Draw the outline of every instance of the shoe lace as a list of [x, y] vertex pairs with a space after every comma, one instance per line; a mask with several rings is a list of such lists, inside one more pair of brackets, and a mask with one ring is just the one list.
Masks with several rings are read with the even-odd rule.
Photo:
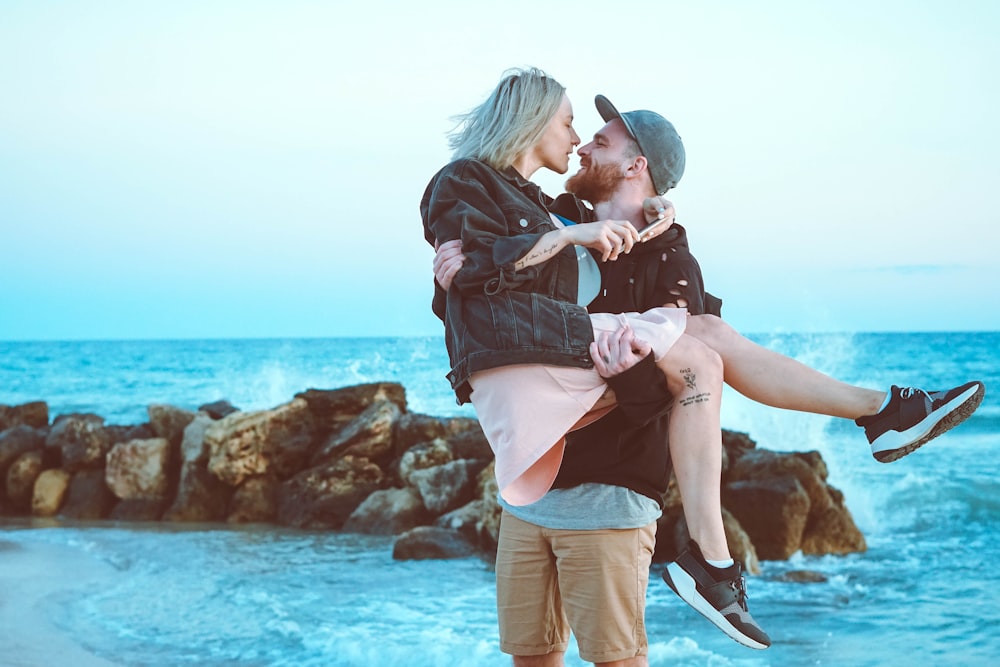
[[748, 597], [745, 584], [745, 578], [741, 575], [729, 582], [730, 587], [736, 592], [736, 602], [744, 611], [748, 611], [747, 601]]
[[925, 390], [919, 388], [913, 387], [907, 387], [900, 390], [900, 397], [904, 399], [909, 399], [919, 394], [923, 394], [927, 400], [931, 401], [933, 400], [929, 393]]

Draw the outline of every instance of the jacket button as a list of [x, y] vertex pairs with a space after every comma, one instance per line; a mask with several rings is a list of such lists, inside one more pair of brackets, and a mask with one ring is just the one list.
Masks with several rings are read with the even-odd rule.
[[523, 228], [524, 228], [528, 226], [528, 222], [526, 219], [522, 218], [521, 220], [520, 218], [519, 225]]

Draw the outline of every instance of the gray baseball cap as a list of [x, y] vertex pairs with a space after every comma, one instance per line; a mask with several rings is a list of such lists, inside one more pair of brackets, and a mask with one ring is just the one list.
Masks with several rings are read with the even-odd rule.
[[685, 164], [685, 151], [680, 137], [672, 124], [659, 114], [649, 110], [640, 110], [620, 113], [604, 95], [597, 95], [595, 99], [596, 108], [605, 122], [620, 118], [631, 136], [638, 144], [641, 152], [647, 158], [650, 173], [656, 192], [662, 195], [677, 185], [684, 172]]

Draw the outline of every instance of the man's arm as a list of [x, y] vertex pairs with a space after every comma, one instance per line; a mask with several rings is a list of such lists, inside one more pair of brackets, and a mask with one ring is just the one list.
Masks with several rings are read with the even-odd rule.
[[624, 326], [614, 332], [601, 334], [590, 346], [595, 368], [615, 393], [618, 406], [626, 420], [634, 426], [642, 426], [666, 414], [672, 405], [673, 397], [668, 388], [665, 376], [656, 364], [650, 346], [645, 341], [635, 338], [633, 329]]

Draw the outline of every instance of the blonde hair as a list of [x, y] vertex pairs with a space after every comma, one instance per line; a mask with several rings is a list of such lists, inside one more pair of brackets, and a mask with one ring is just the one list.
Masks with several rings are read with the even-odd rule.
[[566, 88], [537, 68], [509, 69], [487, 100], [469, 112], [453, 117], [458, 126], [448, 135], [449, 145], [454, 151], [452, 159], [473, 158], [481, 160], [498, 170], [507, 168], [539, 141], [549, 122], [561, 105]]

